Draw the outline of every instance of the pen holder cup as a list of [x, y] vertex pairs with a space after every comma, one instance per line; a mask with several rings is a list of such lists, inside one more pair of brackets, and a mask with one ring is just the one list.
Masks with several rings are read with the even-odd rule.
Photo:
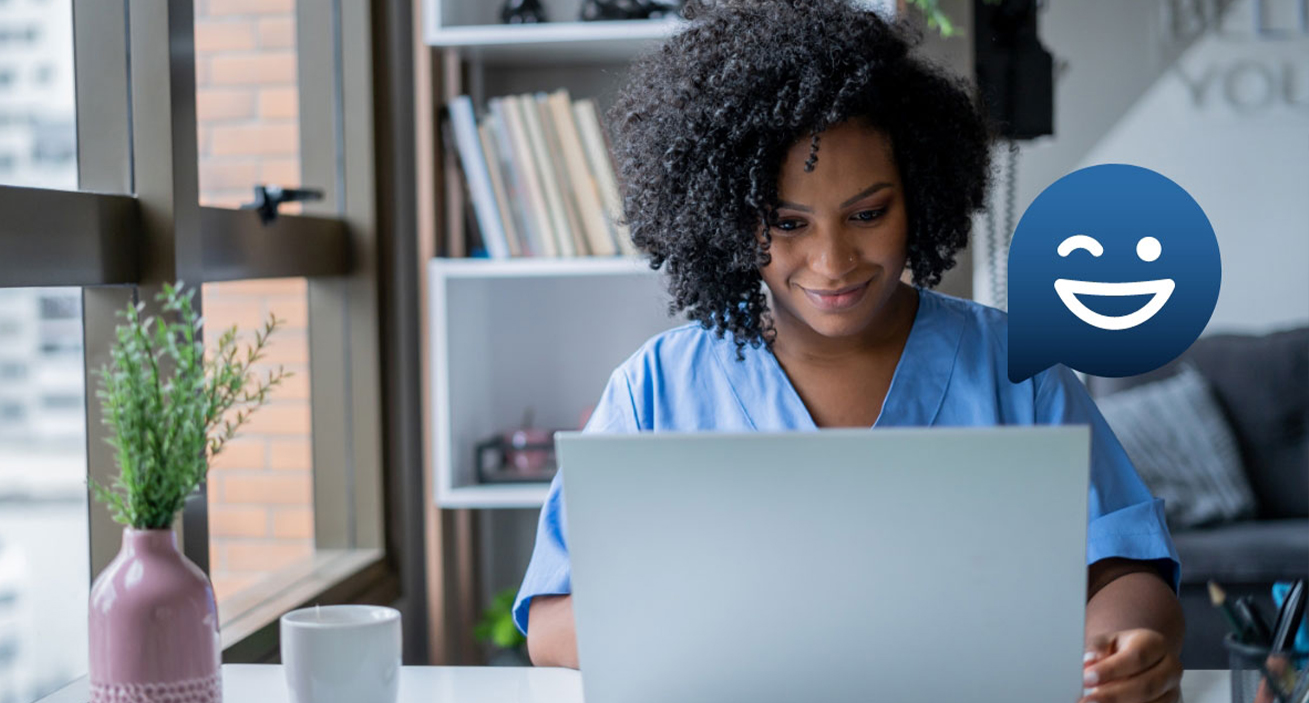
[[1269, 647], [1241, 643], [1230, 635], [1223, 641], [1229, 653], [1232, 689], [1232, 703], [1303, 703], [1309, 700], [1309, 672], [1306, 668], [1309, 653], [1298, 651], [1273, 652]]

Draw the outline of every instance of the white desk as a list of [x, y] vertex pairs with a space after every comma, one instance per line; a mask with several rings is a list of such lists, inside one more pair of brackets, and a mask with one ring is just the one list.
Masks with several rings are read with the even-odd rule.
[[[582, 703], [581, 677], [576, 671], [561, 669], [468, 667], [403, 667], [400, 689], [399, 703]], [[289, 697], [281, 665], [223, 665], [223, 700], [234, 703], [288, 703]], [[1192, 670], [1185, 673], [1182, 684], [1184, 703], [1228, 703], [1230, 699], [1230, 679], [1227, 671]], [[83, 678], [38, 703], [87, 703], [87, 680]]]

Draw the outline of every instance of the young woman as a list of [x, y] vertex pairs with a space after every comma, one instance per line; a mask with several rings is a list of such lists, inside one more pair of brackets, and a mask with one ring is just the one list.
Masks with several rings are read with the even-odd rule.
[[[821, 427], [954, 426], [1016, 424], [1088, 424], [1092, 429], [1085, 676], [1088, 701], [1176, 701], [1183, 620], [1174, 594], [1178, 565], [1159, 502], [1151, 497], [1080, 383], [1068, 369], [1058, 366], [1016, 385], [1006, 377], [1006, 315], [996, 310], [929, 291], [967, 241], [972, 214], [982, 205], [988, 181], [988, 133], [966, 87], [911, 55], [902, 30], [842, 0], [722, 0], [710, 9], [692, 2], [689, 27], [636, 66], [612, 113], [617, 161], [626, 192], [625, 212], [635, 244], [669, 275], [674, 306], [696, 322], [654, 337], [614, 372], [586, 429], [595, 432], [735, 430], [780, 431]], [[562, 479], [557, 477], [542, 511], [537, 542], [514, 612], [535, 664], [577, 666]]]

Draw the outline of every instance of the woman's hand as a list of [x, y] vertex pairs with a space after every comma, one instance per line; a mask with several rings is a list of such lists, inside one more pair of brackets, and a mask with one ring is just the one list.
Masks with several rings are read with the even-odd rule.
[[1180, 682], [1183, 671], [1181, 663], [1163, 635], [1153, 630], [1141, 628], [1122, 631], [1096, 637], [1089, 642], [1084, 669], [1085, 694], [1079, 703], [1174, 703], [1180, 700]]

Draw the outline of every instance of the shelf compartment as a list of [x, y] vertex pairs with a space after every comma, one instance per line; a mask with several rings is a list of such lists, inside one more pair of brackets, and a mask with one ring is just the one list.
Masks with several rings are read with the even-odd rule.
[[492, 484], [451, 487], [442, 490], [438, 489], [437, 504], [444, 509], [475, 509], [496, 508], [500, 509], [523, 508], [538, 508], [543, 504], [548, 491], [549, 484]]
[[545, 484], [479, 485], [474, 461], [476, 444], [515, 426], [530, 406], [537, 426], [552, 429], [578, 429], [582, 413], [597, 402], [612, 371], [653, 335], [685, 322], [667, 315], [668, 299], [662, 275], [635, 258], [578, 258], [574, 259], [435, 259], [429, 262], [431, 379], [434, 501], [442, 508], [518, 508], [539, 505], [545, 494]]
[[601, 276], [654, 274], [645, 260], [631, 257], [531, 257], [527, 258], [492, 259], [482, 258], [440, 258], [432, 261], [432, 271], [445, 278], [472, 278], [476, 279], [499, 278]]

